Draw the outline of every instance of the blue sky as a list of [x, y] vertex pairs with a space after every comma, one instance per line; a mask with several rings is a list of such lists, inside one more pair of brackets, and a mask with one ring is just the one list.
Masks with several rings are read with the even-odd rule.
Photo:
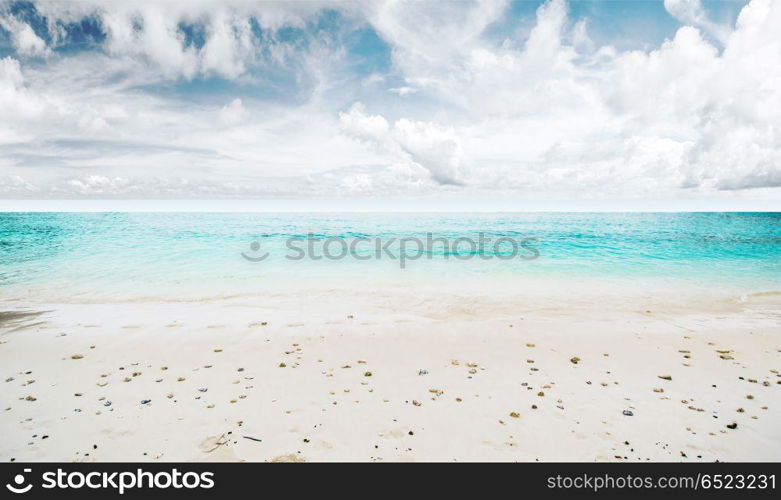
[[[339, 10], [338, 3], [317, 10], [304, 21], [305, 25], [284, 25], [273, 31], [265, 30], [256, 17], [248, 16], [253, 36], [269, 45], [279, 44], [291, 46], [305, 52], [315, 38], [328, 38], [345, 50], [352, 78], [365, 78], [374, 73], [393, 77], [392, 48], [371, 25]], [[684, 23], [669, 14], [661, 0], [578, 0], [569, 2], [570, 22], [587, 21], [591, 39], [597, 44], [614, 46], [621, 49], [653, 49], [674, 35]], [[219, 75], [202, 75], [150, 87], [147, 91], [158, 91], [183, 98], [204, 99], [212, 95], [275, 99], [296, 98], [296, 87], [303, 85], [296, 78], [295, 64], [249, 68], [244, 77], [252, 77], [252, 81], [237, 82]], [[89, 12], [77, 18], [59, 19], [37, 9], [34, 1], [6, 1], [4, 12], [30, 26], [34, 33], [50, 47], [53, 54], [66, 57], [81, 53], [101, 52], [108, 36], [99, 11]], [[516, 0], [507, 2], [504, 14], [486, 27], [485, 37], [499, 43], [509, 40], [523, 41], [534, 27], [536, 10], [543, 4], [544, 0]], [[733, 24], [745, 0], [702, 0], [702, 4], [713, 18], [727, 25]], [[177, 26], [185, 46], [201, 50], [208, 37], [203, 20], [182, 20]], [[0, 27], [0, 57], [18, 56], [13, 44], [13, 32]], [[47, 61], [28, 58], [31, 65], [43, 64]], [[449, 9], [447, 1], [440, 8]]]
[[606, 0], [318, 1], [270, 2], [200, 0], [185, 2], [141, 0], [131, 3], [79, 1], [0, 2], [0, 196], [7, 198], [246, 198], [572, 199], [593, 200], [672, 199], [713, 200], [777, 199], [781, 180], [781, 130], [779, 77], [781, 66], [779, 3], [768, 0]]

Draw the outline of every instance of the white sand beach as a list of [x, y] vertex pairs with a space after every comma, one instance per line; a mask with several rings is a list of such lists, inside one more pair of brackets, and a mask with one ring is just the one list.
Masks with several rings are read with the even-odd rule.
[[778, 294], [737, 297], [719, 293], [613, 293], [591, 288], [580, 293], [494, 294], [487, 290], [457, 291], [351, 290], [346, 288], [292, 291], [190, 301], [79, 302], [47, 304], [5, 300], [3, 310], [41, 312], [31, 316], [4, 312], [0, 346], [2, 374], [0, 459], [7, 461], [541, 461], [743, 461], [781, 460], [781, 308]]

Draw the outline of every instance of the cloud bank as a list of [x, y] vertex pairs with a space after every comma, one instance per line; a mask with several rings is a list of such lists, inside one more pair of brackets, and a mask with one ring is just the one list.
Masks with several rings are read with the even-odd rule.
[[698, 0], [665, 0], [655, 21], [677, 23], [664, 39], [634, 44], [597, 42], [591, 33], [610, 20], [578, 11], [564, 0], [547, 0], [531, 10], [505, 0], [476, 0], [447, 3], [421, 1], [329, 2], [140, 2], [2, 2], [0, 11], [0, 195], [5, 198], [217, 198], [368, 197], [549, 199], [780, 198], [781, 176], [781, 1], [752, 0], [736, 7], [737, 16], [727, 23]]

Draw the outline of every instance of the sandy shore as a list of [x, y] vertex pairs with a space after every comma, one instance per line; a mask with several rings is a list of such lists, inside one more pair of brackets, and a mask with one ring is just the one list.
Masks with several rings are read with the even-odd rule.
[[660, 303], [588, 301], [528, 307], [517, 296], [493, 300], [464, 294], [417, 295], [363, 294], [325, 290], [304, 295], [288, 294], [189, 302], [28, 304], [23, 301], [4, 302], [0, 338], [2, 460], [31, 461], [236, 461], [431, 461], [563, 461], [726, 461], [781, 460], [781, 309], [772, 295], [744, 303], [730, 302], [688, 309]]

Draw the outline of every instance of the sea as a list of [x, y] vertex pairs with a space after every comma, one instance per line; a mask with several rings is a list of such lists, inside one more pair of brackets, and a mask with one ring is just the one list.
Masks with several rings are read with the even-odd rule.
[[619, 283], [735, 288], [744, 292], [772, 292], [781, 289], [781, 213], [604, 213], [336, 213], [4, 212], [0, 214], [0, 296], [4, 301], [36, 297], [50, 301], [162, 298], [213, 296], [235, 293], [265, 293], [278, 288], [292, 289], [308, 286], [406, 286], [413, 292], [418, 284], [481, 282], [486, 285], [528, 281], [544, 286], [547, 281], [589, 283], [596, 287]]

